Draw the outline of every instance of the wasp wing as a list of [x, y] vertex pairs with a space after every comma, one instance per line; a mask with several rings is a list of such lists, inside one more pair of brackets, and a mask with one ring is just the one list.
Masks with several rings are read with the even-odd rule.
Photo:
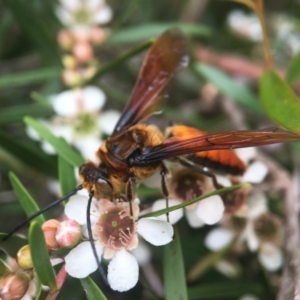
[[[244, 173], [246, 169], [246, 165], [244, 163], [233, 150], [229, 149], [224, 149], [220, 150], [212, 150], [196, 152], [192, 154], [188, 155], [188, 159], [194, 163], [202, 166], [207, 167], [214, 171], [221, 173], [225, 173], [233, 175], [240, 175]], [[167, 128], [167, 137], [170, 138], [171, 137], [179, 139], [184, 139], [198, 137], [207, 135], [207, 133], [199, 130], [195, 128], [183, 125], [175, 125]]]
[[132, 166], [141, 165], [146, 165], [153, 162], [185, 155], [192, 154], [202, 151], [212, 150], [231, 149], [248, 147], [265, 145], [293, 141], [300, 140], [300, 135], [277, 129], [271, 130], [260, 130], [256, 131], [248, 130], [232, 132], [224, 132], [212, 134], [202, 135], [187, 138], [183, 137], [175, 137], [167, 138], [162, 144], [155, 146], [146, 148], [141, 154], [131, 158], [129, 162]]
[[158, 105], [162, 99], [161, 94], [165, 87], [177, 70], [187, 65], [188, 60], [187, 51], [187, 44], [184, 36], [178, 29], [172, 29], [164, 32], [154, 43], [149, 50], [143, 64], [134, 88], [127, 104], [114, 130], [113, 135], [117, 134], [136, 124], [158, 110]]

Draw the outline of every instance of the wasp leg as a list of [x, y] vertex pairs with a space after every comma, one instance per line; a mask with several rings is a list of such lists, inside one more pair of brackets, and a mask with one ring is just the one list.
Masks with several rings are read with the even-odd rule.
[[126, 183], [125, 194], [127, 203], [128, 201], [129, 203], [130, 211], [130, 215], [132, 219], [132, 221], [134, 220], [132, 204], [133, 199], [134, 201], [135, 193], [135, 178], [133, 177], [129, 177]]
[[[166, 179], [165, 179], [168, 172], [167, 168], [163, 165], [162, 164], [162, 169], [160, 173], [161, 175], [161, 187], [164, 198], [165, 196], [166, 202], [166, 208], [169, 208], [169, 193], [168, 188], [166, 183]], [[169, 212], [166, 213], [167, 221], [168, 223], [169, 221]]]
[[212, 173], [208, 171], [204, 170], [200, 167], [193, 164], [183, 159], [179, 158], [177, 159], [180, 164], [194, 171], [202, 174], [211, 178], [215, 189], [219, 189], [224, 187], [223, 186], [217, 182], [216, 176]]

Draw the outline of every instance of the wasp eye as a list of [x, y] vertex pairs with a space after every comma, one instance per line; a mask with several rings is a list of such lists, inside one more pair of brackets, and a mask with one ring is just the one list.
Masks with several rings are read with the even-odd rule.
[[102, 184], [107, 184], [107, 181], [104, 180], [100, 178], [98, 178], [97, 181], [97, 183]]

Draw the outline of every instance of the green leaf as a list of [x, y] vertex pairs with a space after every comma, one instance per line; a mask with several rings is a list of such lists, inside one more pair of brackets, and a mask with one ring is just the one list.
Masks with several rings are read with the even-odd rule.
[[42, 103], [33, 103], [35, 104], [20, 105], [6, 108], [2, 108], [0, 112], [0, 125], [18, 122], [23, 122], [23, 118], [28, 115], [28, 116], [35, 117], [39, 117], [39, 118], [53, 115], [53, 109], [51, 105], [50, 104]]
[[45, 140], [54, 147], [58, 154], [59, 155], [64, 158], [67, 162], [73, 166], [79, 166], [84, 163], [84, 161], [80, 154], [70, 147], [67, 143], [63, 138], [59, 138], [54, 135], [43, 125], [38, 121], [34, 119], [29, 117], [25, 117], [24, 119], [26, 124], [31, 127]]
[[189, 300], [201, 300], [201, 299], [205, 300], [212, 299], [236, 299], [243, 295], [250, 293], [258, 295], [262, 293], [263, 289], [262, 285], [258, 283], [248, 282], [249, 283], [243, 282], [216, 282], [211, 284], [204, 283], [200, 285], [189, 288], [188, 291]]
[[270, 69], [265, 71], [262, 76], [260, 82], [260, 97], [263, 105], [267, 113], [272, 119], [283, 127], [291, 131], [298, 133], [300, 132], [300, 104], [299, 100], [293, 91], [287, 83], [279, 76], [275, 70]]
[[187, 294], [186, 280], [185, 276], [184, 265], [181, 247], [179, 234], [176, 229], [174, 235], [174, 240], [170, 243], [164, 246], [163, 266], [164, 274], [165, 296], [165, 300], [177, 300], [175, 299], [181, 300], [188, 299]]
[[14, 156], [19, 160], [41, 172], [50, 176], [55, 177], [57, 176], [57, 161], [56, 157], [52, 157], [47, 155], [38, 149], [33, 147], [27, 143], [24, 143], [17, 139], [12, 137], [5, 132], [0, 130], [0, 147], [4, 149]]
[[204, 199], [211, 196], [220, 194], [226, 192], [241, 188], [249, 188], [251, 185], [248, 183], [242, 183], [240, 184], [234, 185], [220, 189], [219, 189], [196, 198], [177, 205], [172, 206], [164, 209], [159, 210], [149, 213], [143, 215], [142, 218], [147, 217], [156, 217], [176, 210], [188, 206]]
[[105, 300], [107, 299], [100, 289], [90, 277], [86, 277], [86, 278], [80, 280], [83, 288], [84, 288], [88, 300]]
[[[34, 200], [19, 180], [13, 172], [10, 172], [9, 175], [10, 181], [13, 188], [16, 194], [21, 205], [25, 212], [28, 217], [40, 210], [38, 206]], [[45, 221], [43, 216], [41, 215], [40, 215], [35, 218], [35, 221], [39, 223], [40, 225], [44, 223]]]
[[298, 80], [300, 79], [300, 50], [293, 58], [288, 67], [287, 73], [286, 75], [286, 79], [289, 84], [292, 85]]
[[33, 6], [30, 6], [30, 2], [21, 0], [3, 0], [6, 7], [13, 15], [16, 22], [18, 23], [19, 27], [26, 35], [36, 46], [39, 50], [45, 62], [51, 65], [61, 65], [60, 56], [54, 40], [51, 40], [50, 34], [48, 28], [43, 23], [39, 16], [33, 12]]
[[11, 257], [16, 257], [17, 253], [21, 247], [22, 247], [27, 244], [27, 239], [26, 239], [23, 237], [16, 235], [11, 236], [10, 238], [4, 241], [2, 240], [8, 235], [5, 233], [0, 233], [0, 249], [1, 249], [7, 254]]
[[186, 35], [207, 36], [210, 34], [211, 30], [207, 27], [203, 25], [195, 24], [191, 24], [176, 22], [171, 22], [169, 23], [152, 23], [144, 24], [130, 28], [128, 28], [114, 32], [111, 34], [107, 42], [109, 44], [114, 44], [131, 43], [138, 42], [155, 37], [159, 36], [164, 31], [173, 27], [177, 27], [181, 29]]
[[59, 166], [59, 178], [61, 189], [62, 194], [64, 195], [68, 193], [75, 188], [77, 183], [75, 177], [74, 171], [74, 167], [66, 161], [63, 157], [59, 156], [58, 158]]
[[60, 76], [61, 72], [61, 69], [57, 67], [52, 67], [50, 68], [38, 69], [36, 70], [23, 72], [12, 74], [2, 75], [0, 78], [0, 87], [6, 87], [30, 84], [35, 83], [39, 83], [46, 80], [50, 80], [55, 79]]
[[31, 254], [32, 259], [35, 270], [39, 279], [42, 284], [49, 286], [51, 291], [55, 291], [57, 288], [56, 284], [55, 273], [53, 269], [50, 261], [50, 257], [48, 252], [43, 232], [39, 224], [34, 221], [31, 225], [29, 231], [29, 242]]
[[217, 251], [211, 252], [210, 252], [206, 255], [205, 256], [200, 258], [193, 266], [191, 270], [190, 269], [187, 276], [187, 280], [190, 282], [196, 281], [196, 280], [211, 268], [216, 265], [216, 263], [223, 259], [226, 254], [231, 250], [236, 241], [236, 237], [227, 246]]
[[0, 277], [1, 277], [9, 272], [10, 270], [7, 265], [6, 262], [1, 259], [0, 260]]
[[196, 62], [192, 64], [192, 68], [196, 74], [203, 76], [206, 80], [212, 83], [224, 94], [230, 97], [234, 100], [239, 104], [247, 109], [251, 110], [253, 112], [262, 114], [263, 112], [262, 108], [257, 97], [246, 87], [242, 85], [237, 83], [234, 79], [217, 69], [209, 65], [202, 63], [198, 63]]

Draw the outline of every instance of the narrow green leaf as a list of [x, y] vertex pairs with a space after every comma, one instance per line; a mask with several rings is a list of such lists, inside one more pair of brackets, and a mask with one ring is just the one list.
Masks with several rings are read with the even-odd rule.
[[86, 293], [87, 297], [88, 300], [105, 300], [107, 299], [100, 289], [90, 277], [86, 277], [86, 278], [80, 280], [83, 287]]
[[18, 122], [23, 122], [23, 118], [28, 115], [28, 116], [35, 117], [39, 117], [39, 118], [53, 115], [54, 112], [52, 107], [50, 104], [42, 103], [33, 103], [35, 104], [20, 105], [6, 108], [2, 108], [0, 112], [0, 125]]
[[39, 50], [45, 62], [51, 65], [61, 65], [60, 56], [54, 40], [51, 40], [49, 30], [37, 14], [35, 14], [33, 10], [33, 6], [30, 6], [30, 2], [21, 0], [4, 0], [5, 7], [14, 15], [14, 20], [18, 23], [19, 27], [26, 35], [36, 46]]
[[270, 69], [265, 71], [262, 76], [260, 82], [260, 98], [263, 105], [267, 113], [272, 119], [283, 127], [291, 131], [298, 133], [300, 132], [300, 104], [299, 100], [293, 91], [287, 83], [279, 76], [275, 70]]
[[215, 299], [236, 299], [243, 295], [250, 293], [253, 294], [259, 295], [263, 292], [263, 287], [260, 283], [248, 282], [249, 283], [243, 282], [214, 282], [216, 283], [207, 284], [207, 283], [192, 287], [188, 289], [189, 300], [202, 300]]
[[10, 270], [7, 265], [6, 262], [1, 259], [0, 260], [0, 277], [1, 277], [9, 272]]
[[168, 29], [173, 27], [177, 27], [181, 29], [186, 35], [207, 36], [210, 34], [211, 30], [207, 27], [203, 25], [195, 24], [191, 24], [176, 22], [171, 22], [169, 23], [150, 23], [144, 24], [130, 28], [123, 29], [116, 32], [112, 32], [107, 42], [109, 44], [117, 44], [128, 43], [139, 42], [143, 40], [148, 39], [159, 36], [162, 32]]
[[226, 254], [231, 250], [236, 241], [236, 238], [227, 245], [227, 246], [219, 250], [214, 252], [210, 252], [206, 255], [205, 256], [200, 258], [192, 267], [189, 271], [187, 276], [187, 280], [190, 282], [196, 281], [196, 280], [211, 268], [216, 265], [216, 263], [223, 259]]
[[289, 84], [292, 85], [298, 80], [300, 79], [300, 50], [293, 58], [288, 67], [287, 73], [286, 75], [286, 79]]
[[48, 252], [43, 232], [39, 224], [34, 221], [31, 225], [29, 231], [29, 242], [31, 254], [32, 259], [35, 270], [40, 281], [44, 285], [49, 286], [51, 291], [55, 291], [57, 288], [56, 284], [55, 273], [53, 269], [50, 261], [50, 257]]
[[263, 112], [262, 108], [257, 97], [246, 87], [239, 84], [232, 78], [219, 70], [209, 65], [202, 63], [198, 63], [196, 62], [192, 64], [192, 68], [196, 74], [203, 76], [206, 80], [214, 84], [221, 92], [230, 97], [242, 106], [252, 111], [253, 112], [262, 114]]
[[164, 246], [163, 266], [164, 274], [165, 296], [165, 300], [181, 300], [188, 299], [187, 294], [186, 280], [185, 276], [184, 265], [181, 247], [179, 234], [177, 230], [175, 230], [174, 239], [172, 242]]
[[45, 140], [54, 147], [58, 154], [59, 155], [64, 158], [67, 162], [73, 166], [79, 166], [84, 163], [84, 161], [80, 154], [70, 147], [67, 143], [63, 138], [59, 138], [55, 136], [43, 125], [38, 121], [34, 119], [29, 117], [25, 117], [24, 120], [27, 125], [31, 127]]
[[2, 240], [8, 235], [5, 233], [0, 233], [0, 249], [1, 249], [7, 254], [11, 257], [16, 257], [17, 253], [21, 247], [22, 247], [27, 244], [27, 240], [23, 237], [16, 235], [11, 236], [10, 238], [4, 241]]
[[248, 183], [243, 183], [235, 185], [234, 185], [220, 189], [219, 189], [196, 198], [177, 205], [172, 206], [164, 209], [159, 210], [149, 213], [143, 215], [142, 217], [156, 217], [176, 210], [188, 206], [204, 199], [211, 196], [220, 194], [226, 192], [227, 192], [240, 188], [249, 188], [251, 185]]
[[59, 178], [61, 189], [62, 194], [64, 195], [68, 193], [75, 188], [77, 183], [76, 182], [74, 170], [74, 166], [73, 166], [66, 161], [63, 157], [59, 156], [58, 163], [59, 161]]
[[19, 160], [20, 160], [29, 166], [43, 173], [53, 177], [57, 177], [57, 161], [56, 157], [52, 157], [33, 147], [27, 143], [24, 143], [17, 139], [12, 137], [5, 132], [0, 129], [0, 147], [4, 149], [14, 156]]
[[[34, 200], [19, 180], [13, 172], [10, 172], [9, 175], [10, 181], [13, 188], [17, 196], [19, 201], [25, 212], [28, 217], [40, 210], [38, 206]], [[41, 215], [35, 218], [35, 221], [39, 223], [40, 225], [44, 223], [45, 222], [44, 217]]]
[[61, 68], [57, 67], [50, 67], [48, 68], [40, 69], [29, 71], [12, 74], [2, 75], [0, 78], [0, 87], [6, 87], [22, 85], [30, 84], [35, 83], [39, 83], [46, 80], [51, 80], [56, 78], [60, 76], [61, 70]]

